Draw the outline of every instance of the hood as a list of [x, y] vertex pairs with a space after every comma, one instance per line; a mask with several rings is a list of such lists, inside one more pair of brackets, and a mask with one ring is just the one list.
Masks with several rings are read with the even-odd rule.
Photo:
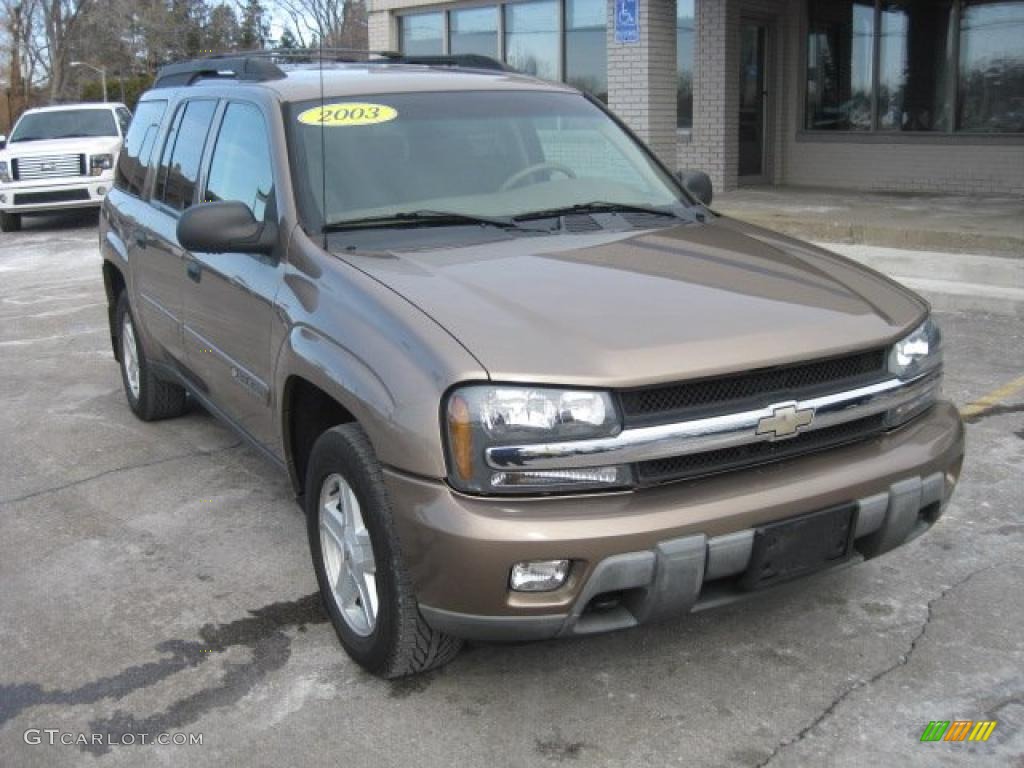
[[338, 255], [392, 288], [444, 327], [476, 357], [494, 380], [616, 387], [635, 386], [717, 374], [842, 354], [892, 343], [922, 320], [928, 306], [912, 293], [884, 277], [829, 252], [771, 232], [720, 217], [708, 222], [645, 232], [523, 237], [464, 247], [359, 255], [348, 252]]
[[121, 148], [122, 140], [115, 136], [105, 136], [101, 137], [82, 137], [9, 143], [4, 150], [0, 151], [0, 159], [7, 160], [14, 158], [69, 154], [99, 154], [108, 153], [117, 154]]

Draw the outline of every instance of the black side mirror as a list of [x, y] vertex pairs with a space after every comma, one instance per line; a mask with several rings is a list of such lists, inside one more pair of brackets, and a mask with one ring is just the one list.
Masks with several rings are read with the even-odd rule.
[[239, 252], [268, 254], [275, 248], [277, 240], [277, 226], [271, 222], [262, 223], [257, 221], [248, 207], [243, 203], [235, 201], [223, 201], [199, 204], [191, 207], [182, 214], [177, 225], [177, 238], [180, 245], [188, 251], [211, 253]]
[[705, 205], [709, 206], [713, 198], [713, 189], [710, 177], [705, 173], [701, 171], [683, 170], [676, 173], [678, 179], [681, 184], [692, 196]]

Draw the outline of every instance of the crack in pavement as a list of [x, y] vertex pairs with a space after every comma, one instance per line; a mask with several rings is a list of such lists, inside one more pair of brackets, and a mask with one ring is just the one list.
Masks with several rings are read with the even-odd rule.
[[933, 619], [933, 609], [936, 604], [979, 574], [1002, 567], [1008, 563], [998, 563], [971, 572], [948, 587], [927, 603], [927, 614], [918, 632], [911, 640], [910, 647], [891, 664], [867, 679], [862, 679], [842, 690], [820, 714], [794, 736], [777, 744], [765, 759], [756, 764], [755, 768], [764, 768], [774, 761], [782, 752], [803, 741], [811, 732], [832, 715], [841, 703], [857, 690], [872, 685], [895, 670], [908, 664]]
[[88, 477], [75, 480], [55, 487], [37, 491], [17, 497], [12, 497], [0, 500], [0, 505], [11, 504], [31, 499], [88, 483], [104, 477], [122, 472], [146, 468], [193, 457], [206, 457], [226, 452], [242, 445], [242, 441], [240, 440], [223, 447], [205, 451], [201, 450], [158, 459], [148, 462], [109, 469]]

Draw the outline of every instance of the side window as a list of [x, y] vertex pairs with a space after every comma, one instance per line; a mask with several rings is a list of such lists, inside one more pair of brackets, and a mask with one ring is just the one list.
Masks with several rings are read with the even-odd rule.
[[216, 100], [194, 100], [180, 106], [173, 125], [167, 138], [161, 158], [154, 198], [160, 200], [174, 210], [182, 211], [193, 203], [203, 149], [216, 107]]
[[115, 187], [136, 196], [141, 195], [142, 190], [160, 123], [166, 109], [167, 102], [163, 100], [142, 102], [138, 106], [136, 115], [127, 131], [122, 151], [119, 157], [115, 178]]
[[116, 115], [121, 131], [122, 135], [126, 135], [129, 129], [132, 117], [131, 113], [125, 108], [119, 106], [116, 110]]
[[214, 150], [204, 200], [205, 202], [226, 201], [239, 201], [245, 203], [259, 222], [264, 220], [268, 204], [273, 194], [273, 181], [269, 142], [266, 125], [262, 113], [254, 106], [241, 103], [232, 103], [226, 109]]

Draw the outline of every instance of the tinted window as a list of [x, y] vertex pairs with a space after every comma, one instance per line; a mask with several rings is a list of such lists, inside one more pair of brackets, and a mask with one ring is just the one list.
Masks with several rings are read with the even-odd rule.
[[154, 196], [176, 210], [183, 210], [192, 204], [204, 145], [217, 103], [211, 100], [189, 101], [179, 109], [175, 119], [175, 124], [168, 136], [161, 159], [156, 190]]
[[117, 118], [121, 129], [122, 134], [126, 134], [129, 129], [132, 115], [126, 108], [119, 107], [116, 111]]
[[10, 142], [45, 140], [78, 137], [118, 136], [113, 113], [108, 109], [68, 109], [56, 111], [26, 114], [18, 122], [11, 137]]
[[400, 39], [400, 46], [403, 53], [410, 55], [434, 55], [443, 53], [443, 28], [444, 24], [442, 12], [414, 14], [401, 17], [399, 25]]
[[607, 4], [604, 0], [566, 0], [565, 15], [565, 80], [572, 86], [588, 92], [607, 103], [607, 61], [606, 48], [607, 26], [606, 22]]
[[693, 117], [694, 33], [695, 20], [694, 11], [694, 0], [677, 0], [676, 33], [677, 65], [677, 128], [687, 130], [692, 129]]
[[807, 57], [807, 82], [805, 126], [810, 129], [827, 130], [867, 130], [871, 128], [871, 92], [874, 40], [874, 3], [861, 0], [830, 0], [810, 5]]
[[506, 61], [511, 67], [527, 74], [550, 80], [557, 80], [559, 76], [559, 4], [553, 0], [537, 0], [533, 2], [516, 3], [504, 6], [505, 16], [505, 31]]
[[449, 14], [449, 52], [454, 55], [463, 54], [478, 54], [494, 57], [498, 55], [498, 16], [496, 7], [483, 7], [452, 10]]
[[248, 206], [257, 220], [264, 220], [266, 208], [273, 193], [273, 179], [266, 126], [261, 111], [250, 105], [234, 103], [228, 106], [216, 141], [204, 200], [208, 202], [223, 201], [240, 201]]
[[999, 2], [985, 3], [973, 1], [961, 3], [962, 15], [960, 23], [960, 103], [957, 127], [967, 131], [990, 132], [1024, 132], [1024, 25], [1024, 2]]
[[145, 101], [139, 104], [135, 117], [129, 126], [122, 151], [119, 157], [115, 179], [115, 186], [133, 195], [141, 195], [159, 125], [166, 108], [167, 101]]

